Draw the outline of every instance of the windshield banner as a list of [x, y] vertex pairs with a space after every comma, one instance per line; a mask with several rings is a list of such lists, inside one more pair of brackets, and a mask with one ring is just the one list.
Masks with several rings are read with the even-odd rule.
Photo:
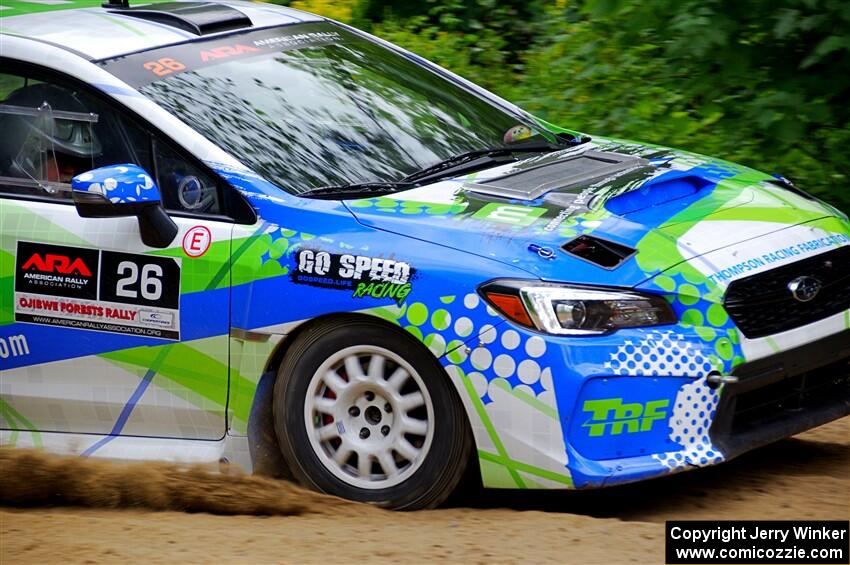
[[150, 50], [99, 62], [104, 67], [111, 73], [137, 88], [171, 76], [239, 58], [246, 58], [265, 54], [306, 48], [343, 42], [351, 36], [341, 29], [324, 23], [283, 26], [243, 34], [229, 35], [204, 41], [197, 41]]

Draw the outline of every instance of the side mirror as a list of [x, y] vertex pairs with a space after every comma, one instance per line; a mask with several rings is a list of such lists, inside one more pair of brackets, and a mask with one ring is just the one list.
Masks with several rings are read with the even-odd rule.
[[137, 216], [142, 240], [148, 247], [165, 248], [171, 243], [179, 230], [162, 206], [159, 189], [151, 176], [142, 168], [132, 164], [123, 164], [98, 168], [75, 176], [72, 180], [72, 194], [78, 213], [81, 217], [101, 218]]

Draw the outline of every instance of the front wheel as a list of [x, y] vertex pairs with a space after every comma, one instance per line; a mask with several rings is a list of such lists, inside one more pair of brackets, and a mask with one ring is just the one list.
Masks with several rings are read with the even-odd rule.
[[280, 447], [295, 476], [301, 483], [323, 492], [350, 499], [398, 509], [416, 509], [436, 506], [449, 496], [462, 477], [471, 445], [471, 439], [461, 403], [441, 366], [419, 343], [405, 333], [368, 320], [344, 319], [328, 322], [307, 330], [296, 338], [279, 370], [274, 392], [274, 421]]

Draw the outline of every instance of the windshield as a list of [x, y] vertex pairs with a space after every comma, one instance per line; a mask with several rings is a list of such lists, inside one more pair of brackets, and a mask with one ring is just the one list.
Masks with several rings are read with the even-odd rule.
[[283, 27], [215, 40], [167, 47], [105, 62], [105, 66], [270, 181], [294, 194], [318, 187], [393, 181], [460, 153], [524, 141], [541, 134], [539, 127], [497, 106], [388, 49], [328, 22]]

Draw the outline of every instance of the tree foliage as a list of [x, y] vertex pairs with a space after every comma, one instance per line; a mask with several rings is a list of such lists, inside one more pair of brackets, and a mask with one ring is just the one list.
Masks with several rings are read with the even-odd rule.
[[414, 3], [403, 0], [299, 0], [292, 5], [344, 19], [430, 59], [511, 100], [551, 122], [592, 134], [617, 136], [678, 147], [738, 161], [769, 172], [780, 173], [845, 210], [850, 210], [850, 6], [846, 0], [507, 0], [426, 0]]

